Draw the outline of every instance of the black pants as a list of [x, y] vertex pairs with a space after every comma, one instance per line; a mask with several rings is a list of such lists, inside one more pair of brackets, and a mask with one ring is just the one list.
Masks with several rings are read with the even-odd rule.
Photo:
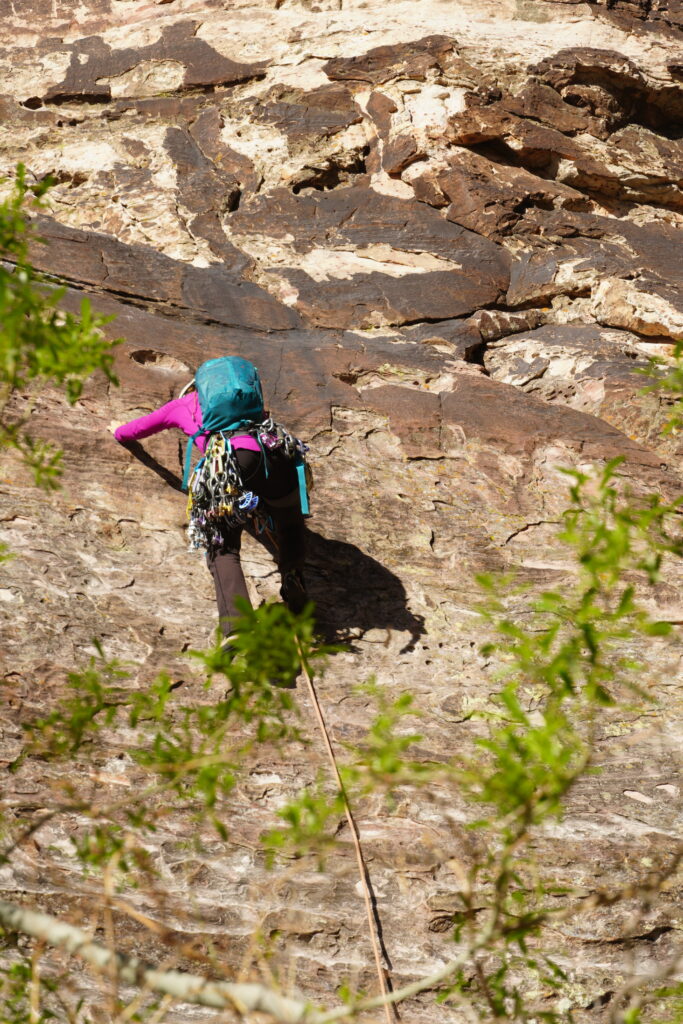
[[[302, 571], [305, 558], [305, 524], [301, 510], [297, 472], [293, 460], [278, 452], [266, 456], [247, 449], [238, 449], [236, 455], [245, 488], [260, 496], [259, 506], [272, 518], [279, 570], [282, 577], [293, 570]], [[249, 596], [240, 560], [240, 553], [243, 527], [239, 526], [223, 531], [221, 544], [207, 553], [207, 564], [214, 581], [220, 626], [225, 636], [230, 635], [233, 620], [236, 616], [235, 597], [242, 597], [249, 603]]]

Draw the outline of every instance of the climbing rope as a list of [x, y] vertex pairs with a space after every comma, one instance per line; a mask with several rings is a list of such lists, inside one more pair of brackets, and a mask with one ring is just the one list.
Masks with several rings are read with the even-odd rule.
[[[382, 996], [388, 1000], [389, 995], [387, 980], [390, 965], [384, 964], [379, 941], [380, 928], [376, 909], [373, 905], [368, 871], [363, 855], [360, 839], [360, 835], [351, 810], [324, 719], [313, 681], [306, 664], [298, 637], [296, 643], [300, 661], [324, 744], [328, 754], [332, 770], [344, 804], [345, 815], [352, 836], [364, 899], [375, 963]], [[393, 1024], [391, 1008], [388, 1001], [384, 1005], [387, 1024]]]

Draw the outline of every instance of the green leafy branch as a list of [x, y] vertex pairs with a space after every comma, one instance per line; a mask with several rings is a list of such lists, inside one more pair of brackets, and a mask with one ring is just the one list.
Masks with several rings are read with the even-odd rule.
[[83, 300], [77, 315], [58, 308], [67, 290], [35, 269], [29, 259], [30, 248], [41, 241], [32, 228], [31, 217], [44, 206], [46, 194], [52, 183], [49, 177], [33, 185], [28, 185], [25, 168], [19, 164], [10, 196], [0, 204], [0, 446], [16, 450], [40, 487], [54, 490], [62, 470], [61, 452], [51, 444], [34, 438], [26, 429], [41, 390], [50, 382], [63, 387], [68, 403], [73, 404], [80, 397], [86, 378], [100, 369], [110, 382], [117, 383], [113, 368], [113, 343], [103, 338], [102, 329], [112, 318], [95, 315], [87, 299]]
[[173, 795], [181, 805], [191, 807], [198, 823], [208, 817], [222, 838], [227, 836], [227, 826], [223, 818], [223, 801], [235, 784], [243, 759], [254, 744], [288, 745], [305, 742], [297, 723], [298, 713], [289, 688], [304, 658], [307, 664], [320, 665], [327, 655], [327, 648], [314, 646], [312, 611], [294, 617], [282, 604], [267, 604], [255, 610], [244, 602], [230, 651], [219, 642], [212, 650], [191, 652], [204, 674], [204, 687], [212, 692], [209, 702], [187, 706], [168, 675], [162, 673], [149, 688], [139, 691], [124, 685], [130, 673], [116, 660], [108, 660], [99, 644], [85, 671], [68, 673], [67, 681], [70, 693], [47, 714], [25, 725], [27, 744], [12, 768], [18, 773], [26, 758], [37, 757], [45, 761], [92, 763], [103, 730], [111, 742], [111, 729], [127, 729], [127, 754], [144, 773], [143, 787], [129, 797], [108, 806], [76, 790], [71, 771], [62, 784], [63, 796], [54, 807], [57, 814], [75, 811], [97, 823], [92, 840], [87, 832], [76, 844], [80, 858], [91, 868], [103, 865], [121, 846], [126, 830], [155, 831], [159, 817], [159, 797]]
[[670, 407], [669, 415], [663, 430], [665, 434], [678, 432], [683, 424], [683, 340], [678, 340], [675, 346], [672, 360], [665, 360], [660, 357], [650, 357], [647, 368], [637, 371], [653, 380], [651, 384], [642, 390], [646, 393], [654, 393], [659, 395], [662, 401]]

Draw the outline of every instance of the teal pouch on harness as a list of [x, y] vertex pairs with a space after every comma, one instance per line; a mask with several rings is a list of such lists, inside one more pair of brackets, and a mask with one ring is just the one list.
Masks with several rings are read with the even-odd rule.
[[262, 388], [257, 368], [243, 357], [227, 356], [206, 361], [199, 367], [195, 376], [195, 383], [202, 415], [202, 428], [189, 438], [187, 447], [182, 487], [187, 491], [190, 469], [192, 444], [196, 438], [203, 434], [209, 435], [218, 431], [231, 432], [246, 424], [259, 423], [264, 417]]

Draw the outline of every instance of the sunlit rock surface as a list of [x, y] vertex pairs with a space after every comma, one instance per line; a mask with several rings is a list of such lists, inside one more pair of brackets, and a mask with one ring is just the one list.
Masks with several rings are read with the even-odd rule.
[[[633, 489], [678, 493], [680, 441], [659, 435], [668, 412], [636, 372], [683, 334], [682, 6], [677, 0], [460, 0], [453, 2], [182, 0], [142, 3], [123, 0], [13, 0], [0, 25], [0, 173], [24, 161], [31, 177], [54, 176], [35, 263], [70, 283], [66, 304], [76, 310], [84, 294], [113, 321], [120, 388], [93, 377], [74, 409], [51, 392], [42, 396], [32, 418], [34, 433], [59, 442], [65, 453], [64, 489], [49, 499], [35, 491], [9, 459], [2, 475], [2, 537], [18, 556], [3, 569], [3, 764], [21, 752], [20, 723], [45, 711], [100, 638], [107, 653], [130, 666], [132, 686], [144, 687], [166, 667], [190, 703], [208, 699], [184, 652], [211, 642], [215, 616], [210, 578], [199, 556], [186, 553], [176, 436], [149, 438], [145, 462], [114, 443], [107, 426], [149, 411], [176, 394], [203, 358], [237, 352], [259, 364], [272, 412], [310, 442], [316, 479], [308, 577], [326, 631], [350, 644], [331, 661], [319, 693], [336, 746], [362, 738], [372, 705], [352, 687], [372, 675], [390, 696], [411, 690], [422, 713], [420, 757], [439, 760], [467, 747], [481, 728], [470, 713], [488, 706], [496, 682], [481, 654], [475, 573], [513, 570], [535, 589], [567, 586], [571, 566], [553, 537], [568, 493], [563, 468], [625, 456], [623, 471]], [[260, 750], [233, 798], [233, 830], [226, 844], [207, 832], [204, 853], [191, 851], [185, 818], [163, 805], [151, 851], [170, 895], [164, 911], [141, 891], [129, 903], [190, 942], [209, 937], [226, 977], [259, 977], [262, 940], [283, 983], [329, 1005], [341, 981], [374, 990], [372, 959], [348, 831], [321, 875], [306, 858], [273, 875], [265, 870], [258, 839], [286, 798], [326, 768], [302, 684], [295, 693], [312, 746], [286, 755]], [[670, 859], [680, 840], [680, 656], [676, 645], [652, 644], [645, 680], [663, 701], [646, 714], [613, 713], [597, 741], [602, 773], [585, 779], [570, 796], [568, 817], [539, 836], [536, 851], [553, 883], [575, 885], [582, 896], [629, 881]], [[395, 986], [430, 972], [450, 957], [459, 869], [474, 856], [462, 799], [445, 793], [405, 800], [390, 814], [377, 799], [360, 811], [359, 823]], [[635, 919], [626, 903], [558, 926], [547, 946], [569, 975], [566, 998], [584, 1019], [601, 1019], [622, 979], [671, 955], [681, 926], [680, 886], [674, 876], [658, 905]], [[101, 883], [81, 877], [67, 841], [80, 822], [56, 819], [25, 843], [0, 876], [6, 894], [100, 929]], [[127, 792], [139, 779], [122, 737], [96, 751], [93, 784], [99, 794]], [[28, 763], [2, 781], [22, 814], [35, 813], [58, 769]], [[277, 596], [278, 578], [267, 551], [246, 538], [243, 559], [255, 602]], [[116, 920], [120, 948], [160, 960], [169, 955], [139, 922], [122, 913]], [[681, 624], [680, 571], [672, 569], [655, 594], [659, 615]], [[426, 993], [405, 1009], [405, 1020], [428, 1023], [461, 1019]], [[210, 1019], [208, 1011], [180, 1009], [173, 1020]]]

